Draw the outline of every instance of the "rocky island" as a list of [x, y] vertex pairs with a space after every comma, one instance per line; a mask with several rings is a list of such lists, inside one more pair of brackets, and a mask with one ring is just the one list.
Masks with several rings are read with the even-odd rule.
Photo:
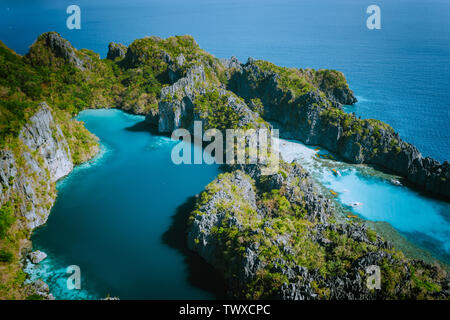
[[[201, 49], [191, 36], [178, 36], [165, 39], [150, 37], [136, 40], [128, 46], [111, 42], [106, 60], [88, 49], [77, 50], [57, 33], [50, 32], [40, 35], [25, 57], [17, 55], [0, 42], [0, 206], [0, 297], [15, 299], [48, 297], [48, 290], [42, 290], [43, 283], [26, 284], [22, 267], [30, 248], [29, 238], [33, 229], [45, 223], [56, 196], [55, 182], [70, 172], [74, 166], [92, 158], [98, 151], [98, 140], [72, 117], [85, 108], [119, 108], [128, 112], [146, 116], [146, 122], [166, 134], [178, 128], [193, 130], [193, 121], [202, 121], [203, 128], [258, 128], [274, 122], [279, 124], [282, 136], [325, 147], [350, 162], [377, 165], [402, 176], [417, 187], [445, 198], [450, 199], [450, 165], [422, 156], [416, 148], [403, 140], [389, 125], [374, 119], [363, 120], [343, 111], [342, 106], [357, 101], [340, 71], [284, 68], [265, 61], [250, 59], [244, 64], [235, 59], [218, 59]], [[189, 247], [223, 274], [230, 297], [250, 299], [276, 298], [281, 299], [446, 299], [450, 296], [449, 275], [440, 266], [409, 259], [364, 224], [339, 220], [333, 201], [323, 196], [309, 175], [299, 163], [282, 163], [279, 172], [270, 176], [263, 176], [259, 165], [227, 166], [227, 171], [216, 178], [198, 198], [195, 210], [191, 213], [186, 232]], [[367, 289], [366, 268], [371, 265], [379, 265], [383, 274], [381, 290]]]

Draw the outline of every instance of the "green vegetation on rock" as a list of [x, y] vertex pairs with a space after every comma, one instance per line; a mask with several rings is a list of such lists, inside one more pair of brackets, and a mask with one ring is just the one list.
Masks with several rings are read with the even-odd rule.
[[197, 98], [194, 102], [194, 112], [200, 114], [200, 117], [207, 120], [205, 129], [216, 129], [220, 130], [231, 129], [237, 129], [239, 121], [242, 115], [238, 113], [235, 109], [230, 106], [229, 101], [229, 95], [225, 94], [220, 94], [218, 90], [211, 90]]
[[[195, 209], [190, 217], [189, 236], [196, 238], [189, 245], [222, 272], [234, 298], [257, 299], [267, 299], [293, 297], [300, 292], [308, 299], [333, 299], [347, 297], [367, 299], [429, 299], [443, 297], [442, 288], [446, 274], [439, 266], [433, 266], [414, 260], [408, 260], [397, 250], [393, 249], [372, 230], [358, 223], [335, 223], [332, 215], [327, 216], [323, 201], [315, 196], [308, 177], [299, 166], [282, 163], [280, 174], [273, 176], [257, 176], [253, 179], [242, 171], [234, 171], [220, 175], [208, 185], [200, 196]], [[381, 290], [371, 291], [364, 285], [367, 278], [365, 267], [374, 263], [380, 266], [382, 277]], [[312, 215], [313, 206], [318, 210], [316, 217]], [[274, 188], [273, 181], [284, 181]]]

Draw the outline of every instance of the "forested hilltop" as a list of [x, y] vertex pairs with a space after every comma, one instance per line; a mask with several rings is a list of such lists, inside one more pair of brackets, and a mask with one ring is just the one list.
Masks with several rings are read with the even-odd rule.
[[[40, 35], [25, 56], [19, 56], [0, 42], [0, 272], [0, 298], [47, 297], [40, 287], [24, 285], [25, 276], [21, 268], [21, 257], [29, 248], [28, 240], [33, 229], [45, 223], [56, 196], [55, 182], [71, 171], [73, 167], [93, 157], [99, 149], [97, 139], [72, 117], [85, 108], [119, 108], [132, 113], [145, 115], [148, 123], [167, 133], [181, 127], [192, 130], [194, 120], [202, 121], [205, 128], [258, 128], [276, 120], [280, 123], [282, 136], [295, 138], [307, 143], [322, 145], [351, 162], [377, 164], [404, 176], [419, 187], [446, 197], [450, 197], [450, 166], [428, 158], [423, 158], [415, 147], [401, 140], [391, 127], [377, 120], [363, 120], [343, 112], [342, 105], [357, 102], [343, 75], [340, 71], [287, 68], [276, 66], [267, 61], [249, 59], [244, 65], [235, 59], [219, 59], [201, 49], [191, 36], [178, 36], [165, 39], [151, 37], [135, 40], [129, 47], [111, 42], [106, 60], [88, 49], [77, 50], [57, 33], [51, 32]], [[248, 261], [248, 254], [252, 254], [251, 267], [244, 266], [230, 275], [226, 274], [233, 296], [251, 298], [277, 297], [286, 299], [311, 298], [440, 298], [448, 296], [448, 275], [437, 266], [409, 261], [370, 231], [361, 226], [335, 225], [332, 206], [316, 194], [313, 184], [302, 168], [284, 164], [284, 169], [269, 179], [261, 178], [256, 169], [245, 167], [218, 178], [223, 187], [213, 182], [207, 189], [191, 219], [189, 241], [191, 247], [219, 269], [228, 269], [229, 263]], [[387, 275], [382, 293], [366, 292], [360, 272], [369, 263], [381, 263]], [[207, 220], [209, 224], [197, 229], [211, 213], [227, 218]], [[244, 188], [251, 199], [237, 197], [236, 188]], [[240, 203], [249, 210], [236, 212], [234, 203]], [[235, 276], [244, 271], [241, 284], [237, 285]], [[203, 252], [217, 252], [213, 259]], [[228, 195], [225, 200], [217, 198], [217, 194]], [[223, 224], [232, 218], [233, 224]]]

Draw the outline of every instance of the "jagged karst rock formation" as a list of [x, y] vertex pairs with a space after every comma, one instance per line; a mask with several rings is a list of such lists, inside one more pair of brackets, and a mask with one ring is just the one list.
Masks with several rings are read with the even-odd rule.
[[[194, 101], [197, 96], [205, 93], [207, 88], [201, 88], [198, 84], [206, 82], [206, 76], [202, 66], [195, 66], [188, 70], [186, 76], [176, 81], [173, 85], [165, 87], [161, 91], [161, 99], [158, 105], [158, 128], [159, 132], [165, 132], [170, 133], [178, 128], [184, 128], [192, 130], [194, 115]], [[148, 121], [153, 121], [151, 117]]]
[[442, 164], [430, 158], [424, 158], [416, 147], [402, 140], [390, 126], [380, 121], [371, 119], [362, 120], [351, 114], [346, 114], [342, 109], [342, 105], [355, 103], [356, 99], [346, 83], [345, 79], [340, 72], [327, 70], [307, 70], [280, 68], [266, 62], [250, 59], [247, 63], [239, 65], [237, 61], [227, 62], [227, 66], [233, 65], [228, 87], [234, 92], [248, 101], [255, 98], [261, 99], [264, 106], [263, 118], [268, 121], [273, 121], [281, 124], [281, 135], [287, 138], [294, 138], [308, 144], [320, 145], [353, 163], [366, 163], [380, 166], [401, 175], [425, 190], [450, 198], [450, 167], [447, 161]]
[[117, 58], [121, 59], [125, 57], [127, 51], [127, 47], [124, 45], [117, 43], [111, 42], [108, 47], [107, 59], [114, 60]]
[[[188, 246], [223, 273], [229, 289], [229, 297], [251, 299], [271, 298], [291, 300], [338, 299], [448, 298], [450, 291], [448, 274], [438, 267], [417, 260], [409, 261], [363, 224], [333, 222], [334, 205], [318, 193], [308, 174], [297, 163], [289, 164], [284, 163], [279, 175], [262, 176], [257, 166], [240, 167], [246, 171], [233, 169], [214, 180], [199, 197], [195, 211], [191, 214], [188, 235]], [[370, 289], [366, 284], [368, 277], [366, 268], [373, 265], [380, 266], [382, 277], [381, 291]]]
[[45, 282], [41, 280], [36, 280], [38, 281], [34, 282], [26, 288], [26, 290], [28, 297], [33, 297], [31, 298], [36, 299], [55, 300], [54, 296], [50, 293], [49, 287]]
[[[219, 129], [234, 128], [256, 128], [260, 126], [262, 119], [246, 105], [244, 101], [231, 92], [216, 86], [209, 84], [206, 80], [205, 69], [201, 66], [194, 66], [188, 70], [186, 76], [179, 79], [173, 85], [166, 87], [161, 90], [161, 100], [158, 106], [159, 115], [158, 126], [159, 132], [171, 132], [176, 129], [181, 128], [188, 129], [192, 134], [194, 121], [202, 121], [202, 128], [215, 128]], [[213, 104], [215, 99], [221, 100], [221, 107], [224, 107], [228, 116], [233, 115], [235, 118], [235, 122], [230, 122], [228, 127], [224, 121], [231, 119], [218, 119], [220, 110], [212, 108], [209, 104]], [[154, 115], [147, 117], [150, 122], [154, 121]], [[214, 95], [214, 99], [208, 99]], [[203, 99], [202, 103], [198, 102]]]
[[[76, 50], [70, 43], [70, 42], [63, 38], [56, 32], [50, 32], [42, 34], [38, 39], [37, 42], [41, 42], [46, 45], [43, 49], [41, 46], [32, 46], [27, 56], [34, 65], [51, 65], [56, 62], [52, 57], [62, 58], [64, 62], [68, 63], [81, 70], [84, 70], [89, 67], [90, 59], [78, 55]], [[49, 55], [46, 51], [47, 47], [53, 53]]]

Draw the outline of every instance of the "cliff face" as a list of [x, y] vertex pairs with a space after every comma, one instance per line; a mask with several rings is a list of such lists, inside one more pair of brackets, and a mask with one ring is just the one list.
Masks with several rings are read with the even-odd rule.
[[[44, 224], [47, 220], [56, 197], [55, 182], [70, 173], [74, 167], [73, 152], [70, 148], [70, 144], [63, 133], [62, 124], [67, 131], [68, 123], [61, 124], [54, 116], [49, 106], [44, 102], [39, 105], [36, 112], [30, 117], [20, 132], [18, 137], [10, 140], [5, 148], [0, 151], [0, 220], [3, 234], [0, 238], [0, 251], [11, 254], [7, 261], [2, 260], [0, 264], [0, 270], [2, 274], [0, 296], [7, 297], [24, 298], [31, 295], [36, 295], [49, 298], [48, 290], [42, 290], [41, 285], [36, 283], [19, 287], [16, 282], [19, 277], [25, 280], [20, 270], [21, 266], [21, 257], [29, 248], [28, 238], [32, 230]], [[95, 155], [99, 148], [89, 145], [87, 153], [82, 155], [77, 153], [77, 158], [88, 159]], [[75, 139], [70, 131], [70, 140]]]
[[[186, 76], [178, 80], [170, 86], [166, 87], [161, 90], [161, 99], [158, 105], [159, 117], [157, 121], [159, 132], [165, 132], [169, 133], [178, 128], [183, 128], [192, 130], [194, 117], [194, 101], [197, 96], [206, 93], [206, 88], [199, 86], [206, 81], [206, 75], [202, 66], [200, 66], [189, 69]], [[151, 120], [148, 116], [147, 120]]]
[[[188, 233], [188, 246], [223, 273], [228, 286], [228, 293], [231, 298], [260, 299], [272, 298], [292, 300], [315, 299], [385, 299], [449, 298], [449, 276], [438, 267], [418, 261], [409, 261], [362, 223], [338, 223], [333, 220], [334, 207], [332, 202], [317, 194], [315, 185], [299, 164], [283, 164], [279, 174], [271, 176], [261, 176], [259, 166], [245, 166], [221, 175], [207, 187], [197, 200], [197, 206], [190, 218]], [[380, 266], [381, 290], [371, 290], [367, 285], [368, 274], [366, 270], [371, 265]]]
[[[283, 83], [293, 74], [283, 75], [283, 71], [275, 67], [269, 68], [260, 62], [249, 59], [248, 63], [239, 65], [235, 63], [230, 77], [229, 88], [247, 101], [256, 98], [260, 98], [264, 106], [263, 118], [268, 121], [274, 121], [281, 125], [281, 135], [287, 138], [297, 139], [305, 143], [320, 145], [341, 156], [346, 160], [355, 163], [365, 163], [378, 165], [401, 175], [425, 190], [450, 198], [450, 167], [447, 161], [442, 164], [430, 158], [423, 158], [417, 148], [401, 139], [398, 134], [389, 126], [377, 120], [361, 120], [350, 114], [346, 114], [342, 109], [342, 104], [351, 104], [357, 101], [347, 85], [338, 84], [342, 81], [340, 74], [325, 75], [307, 70], [299, 73], [306, 81], [302, 86], [306, 89], [301, 92], [295, 92], [295, 86], [288, 87]], [[312, 83], [313, 87], [309, 86], [308, 81]]]
[[[260, 117], [258, 113], [252, 111], [246, 103], [232, 92], [224, 89], [222, 85], [217, 85], [212, 79], [208, 79], [205, 69], [208, 69], [204, 65], [200, 64], [189, 68], [184, 76], [173, 76], [174, 80], [177, 79], [172, 85], [165, 87], [161, 90], [161, 97], [158, 107], [157, 113], [150, 113], [146, 118], [150, 123], [157, 124], [159, 132], [170, 133], [176, 129], [183, 128], [189, 130], [192, 134], [194, 121], [200, 121], [204, 130], [210, 129], [217, 129], [221, 130], [237, 128], [256, 128], [267, 125]], [[178, 75], [182, 73], [179, 69], [183, 67], [183, 59], [177, 59], [177, 63], [171, 65], [173, 74]]]
[[73, 165], [68, 144], [62, 133], [60, 126], [55, 122], [48, 106], [43, 102], [37, 112], [32, 116], [22, 130], [19, 137], [21, 146], [14, 151], [8, 150], [2, 150], [0, 173], [1, 189], [0, 203], [4, 203], [17, 196], [23, 200], [19, 214], [21, 222], [27, 229], [31, 230], [45, 223], [49, 214], [50, 209], [53, 204], [55, 197], [54, 182], [66, 175], [73, 169]]
[[62, 132], [61, 128], [54, 120], [51, 111], [46, 103], [41, 103], [38, 112], [33, 115], [23, 129], [19, 137], [28, 148], [33, 151], [37, 150], [43, 161], [43, 167], [49, 170], [51, 181], [54, 182], [67, 175], [73, 168], [73, 164], [71, 159], [69, 146]]
[[[62, 66], [65, 62], [83, 71], [84, 70], [91, 67], [89, 63], [90, 59], [87, 57], [83, 57], [77, 53], [76, 49], [70, 44], [70, 42], [63, 38], [56, 32], [50, 32], [42, 34], [38, 39], [36, 43], [39, 44], [31, 47], [27, 57], [33, 65], [42, 66], [52, 66], [50, 65]], [[58, 62], [58, 58], [62, 60]]]

